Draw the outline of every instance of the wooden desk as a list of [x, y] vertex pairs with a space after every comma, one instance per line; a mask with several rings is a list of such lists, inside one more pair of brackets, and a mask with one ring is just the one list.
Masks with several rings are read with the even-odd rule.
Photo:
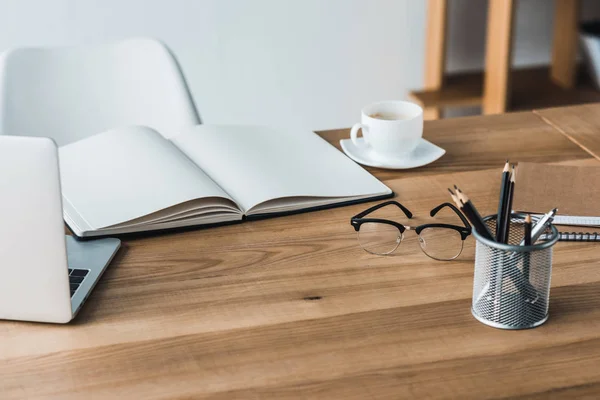
[[[359, 247], [348, 218], [368, 206], [354, 206], [226, 227], [127, 241], [74, 323], [63, 326], [0, 321], [0, 398], [112, 398], [220, 398], [225, 399], [286, 398], [448, 398], [475, 399], [510, 396], [534, 398], [600, 395], [600, 246], [592, 244], [558, 243], [555, 250], [550, 319], [543, 327], [526, 331], [501, 331], [478, 323], [470, 314], [474, 250], [472, 237], [457, 262], [436, 262], [424, 256], [415, 243], [403, 243], [394, 257], [368, 255]], [[557, 162], [580, 165], [600, 165], [595, 159], [548, 121], [559, 117], [564, 109], [497, 116], [444, 120], [425, 123], [425, 137], [449, 151], [440, 161], [420, 169], [398, 172], [371, 170], [398, 193], [398, 199], [424, 221], [430, 209], [448, 199], [445, 188], [455, 183], [467, 190], [483, 213], [495, 211], [499, 172], [506, 157], [514, 161]], [[347, 129], [322, 133], [332, 143], [349, 134]], [[592, 120], [590, 127], [600, 130], [600, 120]]]

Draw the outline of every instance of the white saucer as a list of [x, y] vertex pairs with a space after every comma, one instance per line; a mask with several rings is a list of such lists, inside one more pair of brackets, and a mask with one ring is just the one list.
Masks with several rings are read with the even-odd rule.
[[[447, 151], [422, 138], [414, 151], [409, 154], [397, 159], [385, 158], [375, 153], [371, 147], [367, 146], [356, 146], [351, 139], [344, 139], [340, 140], [340, 144], [345, 154], [356, 162], [367, 166], [390, 169], [409, 169], [423, 166], [433, 162], [443, 156]], [[362, 137], [357, 139], [361, 143], [365, 141]]]

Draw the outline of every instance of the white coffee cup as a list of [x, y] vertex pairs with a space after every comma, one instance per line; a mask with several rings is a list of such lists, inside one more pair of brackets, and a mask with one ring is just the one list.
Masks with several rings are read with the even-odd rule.
[[[376, 155], [385, 158], [398, 159], [411, 153], [418, 145], [423, 133], [423, 111], [421, 107], [413, 103], [405, 101], [383, 101], [366, 106], [361, 111], [361, 123], [357, 123], [352, 127], [350, 136], [355, 146], [372, 148]], [[364, 141], [358, 141], [358, 132], [361, 128]]]

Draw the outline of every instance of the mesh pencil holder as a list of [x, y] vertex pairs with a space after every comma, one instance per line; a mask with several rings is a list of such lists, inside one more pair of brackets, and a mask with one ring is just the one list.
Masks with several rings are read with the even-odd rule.
[[[520, 246], [524, 233], [524, 214], [512, 214], [508, 244], [499, 243], [483, 238], [473, 229], [473, 234], [476, 239], [476, 248], [472, 307], [472, 315], [481, 322], [490, 326], [503, 329], [524, 329], [539, 326], [547, 320], [548, 312], [552, 262], [552, 248], [559, 238], [558, 230], [552, 224], [543, 239], [530, 246]], [[496, 214], [483, 219], [492, 234], [496, 229]]]

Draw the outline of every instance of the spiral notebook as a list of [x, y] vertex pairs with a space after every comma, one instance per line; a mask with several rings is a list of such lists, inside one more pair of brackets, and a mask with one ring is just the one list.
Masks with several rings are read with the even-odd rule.
[[[559, 211], [553, 221], [554, 225], [563, 225], [581, 228], [597, 228], [600, 232], [600, 167], [578, 167], [531, 163], [521, 162], [518, 168], [513, 209], [518, 212], [526, 212], [534, 214], [543, 214], [556, 207]], [[600, 241], [600, 233], [592, 232], [581, 232], [576, 228], [577, 232], [561, 232], [561, 240], [570, 241]]]

